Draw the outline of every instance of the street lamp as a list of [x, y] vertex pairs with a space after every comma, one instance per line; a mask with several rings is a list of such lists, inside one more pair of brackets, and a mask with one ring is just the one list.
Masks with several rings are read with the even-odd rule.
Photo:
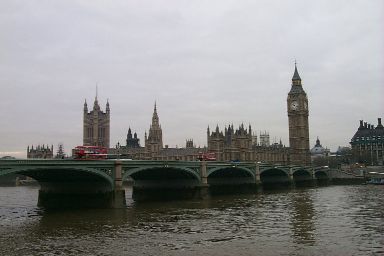
[[119, 141], [116, 146], [117, 152], [117, 159], [120, 159], [120, 149], [121, 147]]

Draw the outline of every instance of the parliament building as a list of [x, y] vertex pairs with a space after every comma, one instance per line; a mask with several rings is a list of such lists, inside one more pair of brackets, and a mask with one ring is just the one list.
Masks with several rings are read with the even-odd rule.
[[109, 147], [109, 154], [118, 155], [118, 157], [139, 160], [176, 160], [193, 161], [198, 160], [200, 154], [205, 153], [214, 153], [217, 161], [241, 161], [264, 162], [279, 164], [283, 164], [310, 165], [309, 130], [308, 118], [309, 114], [308, 101], [307, 96], [302, 86], [301, 80], [295, 63], [295, 68], [290, 91], [289, 90], [287, 101], [287, 106], [289, 129], [289, 139], [290, 147], [286, 147], [281, 143], [274, 143], [270, 144], [267, 132], [260, 134], [260, 142], [257, 141], [257, 136], [253, 133], [251, 125], [247, 128], [242, 124], [235, 130], [232, 124], [224, 128], [224, 131], [220, 130], [218, 126], [212, 132], [208, 126], [207, 133], [207, 146], [203, 148], [194, 146], [192, 139], [186, 140], [186, 145], [182, 148], [171, 148], [163, 144], [163, 135], [156, 104], [155, 104], [151, 122], [148, 133], [145, 132], [144, 139], [144, 146], [141, 146], [136, 131], [132, 136], [132, 131], [129, 127], [125, 146], [119, 143], [114, 147], [110, 147], [110, 110], [108, 101], [106, 107], [106, 113], [101, 110], [96, 96], [92, 112], [88, 112], [87, 103], [84, 103], [84, 116], [83, 145], [92, 145]]

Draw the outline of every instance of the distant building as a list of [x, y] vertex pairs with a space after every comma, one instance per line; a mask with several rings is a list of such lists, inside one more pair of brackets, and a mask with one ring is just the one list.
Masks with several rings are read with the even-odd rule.
[[218, 161], [241, 161], [266, 162], [280, 164], [289, 164], [289, 148], [283, 146], [281, 142], [269, 146], [269, 134], [265, 131], [263, 139], [260, 139], [260, 145], [254, 144], [254, 138], [253, 138], [251, 125], [250, 124], [247, 130], [242, 123], [236, 131], [231, 124], [225, 128], [223, 133], [217, 125], [215, 131], [210, 132], [209, 126], [207, 130], [208, 152], [216, 153], [215, 154]]
[[110, 144], [110, 108], [108, 100], [106, 106], [106, 110], [104, 113], [101, 109], [98, 102], [97, 95], [96, 95], [94, 103], [93, 108], [89, 113], [87, 104], [86, 100], [84, 104], [83, 115], [83, 146], [100, 146], [109, 148]]
[[157, 154], [158, 156], [160, 152], [163, 147], [163, 143], [162, 130], [161, 126], [159, 122], [159, 119], [157, 111], [156, 103], [155, 102], [154, 109], [154, 110], [152, 118], [152, 123], [151, 123], [148, 135], [148, 137], [146, 132], [145, 135], [145, 145], [146, 151], [150, 154], [151, 158], [154, 158]]
[[31, 149], [28, 145], [27, 150], [27, 158], [31, 158], [48, 159], [52, 159], [53, 157], [53, 145], [50, 147], [43, 144], [42, 146], [39, 145], [35, 147], [32, 144]]
[[260, 137], [260, 146], [266, 147], [270, 146], [270, 139], [269, 132], [268, 134], [266, 130], [265, 132], [261, 133], [260, 134], [259, 139]]
[[126, 143], [126, 147], [129, 148], [139, 148], [140, 146], [140, 141], [137, 136], [137, 135], [136, 131], [132, 137], [132, 132], [130, 127], [129, 127], [127, 135]]
[[64, 146], [61, 142], [60, 144], [59, 142], [57, 152], [55, 158], [59, 159], [63, 159], [66, 158], [66, 155], [64, 151]]
[[329, 156], [330, 152], [330, 150], [326, 148], [323, 147], [320, 142], [319, 138], [317, 137], [316, 143], [314, 147], [310, 150], [311, 154], [311, 158], [324, 157]]
[[190, 140], [186, 140], [186, 148], [195, 148], [193, 141], [193, 139], [188, 139]]
[[361, 120], [358, 129], [352, 138], [350, 143], [352, 150], [352, 156], [355, 161], [360, 163], [364, 163], [368, 165], [383, 165], [384, 133], [384, 128], [381, 122], [381, 118], [378, 118], [378, 123], [376, 127]]

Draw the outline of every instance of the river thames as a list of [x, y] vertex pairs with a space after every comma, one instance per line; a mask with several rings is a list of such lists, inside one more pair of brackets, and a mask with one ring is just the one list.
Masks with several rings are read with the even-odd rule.
[[108, 209], [47, 211], [37, 207], [38, 187], [0, 187], [0, 255], [230, 255], [384, 255], [384, 186], [364, 185], [333, 186], [272, 191], [266, 191], [251, 195], [219, 196], [204, 200], [135, 203], [131, 198], [131, 188], [126, 188], [128, 208], [115, 210]]

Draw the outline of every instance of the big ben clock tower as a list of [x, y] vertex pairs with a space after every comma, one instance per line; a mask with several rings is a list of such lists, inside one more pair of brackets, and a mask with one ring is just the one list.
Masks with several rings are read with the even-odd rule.
[[301, 80], [295, 62], [295, 69], [294, 74], [292, 80], [292, 84], [290, 92], [288, 93], [287, 104], [289, 127], [290, 158], [290, 163], [294, 165], [310, 165], [310, 158], [309, 135], [309, 130], [308, 117], [309, 113], [308, 106], [308, 101], [307, 96], [305, 92], [302, 87]]

